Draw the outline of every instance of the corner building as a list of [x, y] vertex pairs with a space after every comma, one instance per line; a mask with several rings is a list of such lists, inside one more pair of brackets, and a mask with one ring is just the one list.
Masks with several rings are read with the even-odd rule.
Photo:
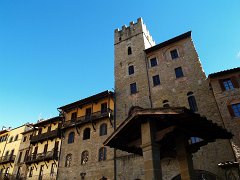
[[[208, 81], [202, 67], [192, 40], [190, 31], [161, 43], [156, 45], [141, 18], [139, 18], [136, 23], [131, 22], [128, 27], [123, 26], [121, 30], [116, 29], [114, 34], [115, 74], [116, 115], [117, 125], [128, 117], [128, 113], [132, 106], [139, 106], [145, 108], [168, 107], [186, 107], [199, 114], [206, 117], [219, 125], [223, 126], [223, 120], [219, 111]], [[207, 177], [225, 179], [225, 171], [218, 167], [218, 163], [228, 161], [234, 161], [234, 155], [232, 147], [228, 140], [218, 140], [215, 142], [207, 145], [201, 148], [193, 157], [194, 165], [194, 169], [198, 171], [202, 177]], [[135, 157], [131, 158], [132, 155], [117, 151], [117, 177], [121, 179], [119, 173], [123, 172], [126, 179], [143, 179], [142, 164], [141, 157]], [[164, 179], [171, 179], [178, 177], [179, 171], [178, 165], [175, 157], [170, 157], [161, 160]], [[124, 163], [126, 167], [130, 164], [134, 165], [133, 171], [128, 171], [123, 169]], [[198, 137], [194, 137], [190, 140], [193, 144], [199, 141]], [[130, 157], [126, 160], [122, 159], [127, 157]]]
[[87, 179], [91, 180], [100, 179], [113, 179], [114, 175], [114, 160], [113, 162], [114, 153], [113, 149], [102, 146], [105, 140], [114, 130], [113, 114], [114, 104], [113, 98], [114, 94], [109, 91], [105, 91], [58, 108], [64, 117], [62, 129], [62, 140], [61, 153], [59, 167], [58, 179], [64, 180], [73, 179]]

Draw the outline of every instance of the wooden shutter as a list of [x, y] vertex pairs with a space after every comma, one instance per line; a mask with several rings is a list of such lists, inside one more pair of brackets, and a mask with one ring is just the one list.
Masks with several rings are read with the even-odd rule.
[[218, 80], [222, 91], [225, 91], [225, 88], [223, 83], [223, 79], [220, 79]]
[[234, 117], [234, 112], [231, 105], [228, 105], [228, 109], [231, 116]]
[[231, 80], [233, 84], [234, 88], [239, 88], [239, 84], [236, 77], [232, 76], [234, 77], [231, 77]]

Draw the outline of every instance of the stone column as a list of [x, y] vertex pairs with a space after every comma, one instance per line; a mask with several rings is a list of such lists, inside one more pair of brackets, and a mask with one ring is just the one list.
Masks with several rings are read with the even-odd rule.
[[175, 138], [177, 154], [177, 159], [179, 163], [181, 178], [183, 180], [191, 180], [192, 175], [193, 171], [193, 167], [192, 154], [186, 151], [186, 148], [188, 144], [188, 142], [187, 138], [184, 137], [184, 135], [177, 135]]
[[155, 132], [154, 123], [150, 121], [148, 121], [141, 124], [141, 129], [142, 147], [144, 163], [144, 166], [145, 180], [162, 180], [161, 164], [160, 159], [160, 146], [154, 142], [154, 138]]

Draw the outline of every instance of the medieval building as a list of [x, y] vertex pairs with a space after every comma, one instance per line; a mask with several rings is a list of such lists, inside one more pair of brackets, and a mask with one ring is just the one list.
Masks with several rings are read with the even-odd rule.
[[[207, 78], [203, 70], [192, 39], [191, 31], [182, 34], [158, 44], [154, 41], [142, 19], [140, 17], [136, 23], [130, 21], [130, 24], [114, 31], [114, 64], [115, 92], [105, 91], [58, 108], [60, 116], [32, 124], [31, 128], [23, 129], [17, 133], [6, 130], [0, 131], [0, 172], [2, 178], [35, 179], [58, 179], [62, 180], [75, 179], [97, 180], [102, 179], [135, 180], [152, 178], [152, 165], [158, 167], [155, 174], [160, 174], [163, 180], [179, 180], [185, 169], [190, 170], [196, 174], [184, 175], [198, 179], [239, 179], [240, 140], [239, 127], [240, 105], [239, 78], [240, 72], [239, 68], [211, 74]], [[9, 145], [13, 140], [17, 147], [12, 153]], [[180, 140], [179, 132], [187, 135]], [[155, 123], [151, 123], [151, 118], [155, 120], [162, 120]], [[160, 132], [160, 126], [164, 128], [164, 132]], [[19, 133], [16, 143], [14, 137]], [[165, 147], [161, 147], [163, 138]], [[168, 121], [172, 121], [170, 127]], [[175, 147], [172, 142], [176, 141]], [[227, 132], [224, 128], [232, 132]], [[156, 146], [154, 138], [158, 144]], [[179, 156], [176, 152], [184, 156]]]

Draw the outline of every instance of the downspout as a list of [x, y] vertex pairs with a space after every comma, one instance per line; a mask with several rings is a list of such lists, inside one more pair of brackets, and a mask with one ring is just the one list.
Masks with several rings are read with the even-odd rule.
[[[116, 154], [116, 148], [114, 148], [114, 180], [117, 180], [117, 160], [116, 157], [117, 159]], [[116, 129], [116, 93], [114, 88], [114, 97], [113, 95], [114, 99], [114, 126], [113, 124], [114, 128], [114, 132]]]
[[149, 78], [148, 67], [148, 63], [146, 54], [144, 51], [145, 59], [145, 64], [147, 76], [148, 87], [149, 95], [150, 107], [153, 108], [152, 99], [151, 91], [150, 86]]
[[[218, 104], [216, 100], [216, 97], [211, 86], [211, 80], [209, 79], [210, 84], [210, 88], [212, 93], [214, 97], [214, 100], [217, 106], [217, 108], [219, 112], [223, 126], [226, 130], [226, 125], [225, 124], [220, 110]], [[232, 146], [231, 141], [232, 140], [228, 139], [230, 145], [234, 158], [235, 161], [237, 161], [237, 160], [234, 150]]]

